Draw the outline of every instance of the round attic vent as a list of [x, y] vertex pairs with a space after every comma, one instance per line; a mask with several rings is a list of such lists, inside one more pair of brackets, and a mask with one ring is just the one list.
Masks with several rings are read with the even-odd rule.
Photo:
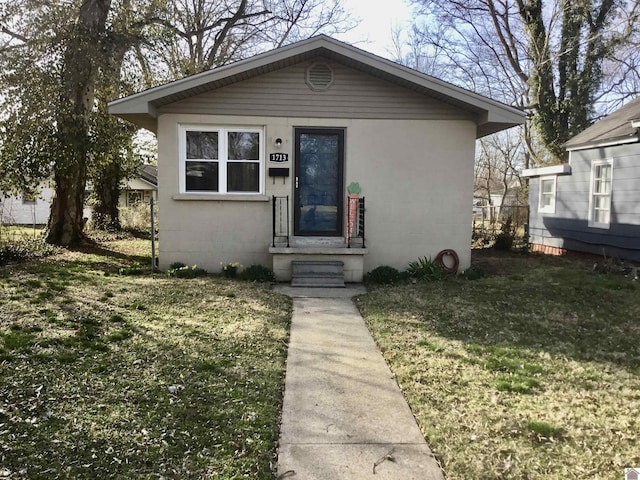
[[315, 63], [308, 67], [306, 74], [306, 82], [312, 90], [327, 90], [331, 85], [333, 81], [333, 72], [329, 65], [322, 63]]

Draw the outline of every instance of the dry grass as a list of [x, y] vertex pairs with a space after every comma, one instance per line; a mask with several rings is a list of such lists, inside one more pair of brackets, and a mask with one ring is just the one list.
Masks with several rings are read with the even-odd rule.
[[624, 467], [640, 466], [638, 443], [640, 403], [640, 288], [628, 278], [593, 273], [590, 265], [558, 258], [486, 254], [474, 263], [488, 275], [477, 280], [452, 279], [440, 282], [377, 288], [358, 300], [361, 311], [397, 378], [420, 425], [439, 458], [449, 479], [484, 478], [532, 479], [618, 479], [624, 476]]
[[0, 472], [11, 472], [11, 478], [162, 478], [271, 479], [277, 438], [290, 306], [289, 300], [257, 285], [214, 278], [176, 279], [161, 275], [119, 276], [118, 269], [137, 263], [148, 265], [148, 243], [137, 240], [110, 241], [91, 251], [67, 252], [44, 260], [0, 268]]

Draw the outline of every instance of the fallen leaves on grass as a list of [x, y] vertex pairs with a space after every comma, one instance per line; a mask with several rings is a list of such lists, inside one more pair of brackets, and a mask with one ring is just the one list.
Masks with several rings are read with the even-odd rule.
[[44, 260], [0, 269], [0, 466], [14, 478], [240, 478], [270, 479], [277, 439], [290, 302], [260, 286], [208, 278], [189, 280], [188, 284], [161, 275], [119, 276], [111, 274], [141, 259], [118, 253], [115, 241], [96, 252], [71, 252]]
[[640, 464], [637, 437], [640, 406], [640, 335], [638, 286], [624, 277], [592, 273], [591, 266], [566, 259], [517, 255], [499, 255], [480, 259], [479, 265], [488, 275], [471, 281], [460, 278], [433, 283], [374, 288], [357, 302], [372, 333], [394, 373], [430, 445], [443, 464], [447, 478], [557, 479], [582, 478], [618, 479], [627, 465]]

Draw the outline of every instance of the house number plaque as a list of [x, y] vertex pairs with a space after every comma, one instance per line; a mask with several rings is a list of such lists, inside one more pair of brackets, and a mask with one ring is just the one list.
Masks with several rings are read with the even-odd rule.
[[270, 156], [269, 161], [272, 162], [276, 162], [280, 163], [289, 161], [288, 160], [288, 153], [270, 153]]

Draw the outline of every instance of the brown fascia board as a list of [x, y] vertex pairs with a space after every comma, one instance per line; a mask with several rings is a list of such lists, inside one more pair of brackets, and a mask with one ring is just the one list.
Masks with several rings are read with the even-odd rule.
[[148, 118], [147, 124], [154, 126], [157, 115], [156, 108], [203, 92], [286, 67], [316, 56], [324, 56], [369, 74], [392, 82], [426, 95], [430, 95], [464, 110], [470, 111], [478, 116], [478, 136], [482, 136], [524, 123], [525, 113], [518, 109], [466, 90], [436, 78], [382, 58], [360, 49], [323, 35], [260, 54], [256, 56], [163, 85], [114, 101], [109, 104], [109, 112], [145, 127], [141, 122], [143, 115]]

